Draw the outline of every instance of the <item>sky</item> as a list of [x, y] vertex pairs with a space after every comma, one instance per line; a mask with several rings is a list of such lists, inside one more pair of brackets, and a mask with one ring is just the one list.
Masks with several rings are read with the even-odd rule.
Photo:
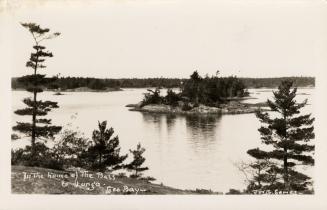
[[2, 42], [8, 49], [8, 56], [12, 76], [22, 76], [30, 73], [25, 64], [32, 50], [33, 40], [29, 32], [18, 23], [23, 22], [34, 22], [48, 28], [53, 32], [61, 32], [60, 36], [52, 40], [48, 40], [43, 43], [55, 56], [46, 61], [47, 68], [41, 72], [51, 76], [59, 73], [63, 76], [74, 76], [108, 78], [143, 78], [154, 77], [187, 78], [195, 69], [202, 75], [214, 75], [218, 69], [222, 76], [236, 75], [241, 77], [313, 76], [324, 70], [322, 54], [326, 37], [326, 18], [323, 1], [295, 0], [272, 1], [264, 0], [223, 1], [163, 0], [123, 0], [101, 1], [58, 0], [54, 1], [46, 0], [41, 1], [31, 0], [13, 0], [3, 4], [0, 10], [0, 23], [3, 37]]

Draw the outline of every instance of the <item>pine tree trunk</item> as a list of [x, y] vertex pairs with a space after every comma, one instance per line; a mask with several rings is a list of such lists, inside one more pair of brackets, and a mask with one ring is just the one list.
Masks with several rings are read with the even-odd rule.
[[[288, 153], [287, 148], [287, 146], [284, 146], [284, 155], [283, 159], [284, 171], [284, 186], [285, 190], [290, 190], [289, 180], [288, 171], [288, 164], [287, 151]], [[284, 113], [285, 129], [285, 141], [289, 140], [288, 139], [287, 130], [287, 117], [285, 113]]]
[[37, 94], [35, 90], [34, 91], [34, 95], [33, 99], [34, 103], [33, 111], [32, 120], [32, 137], [31, 141], [32, 153], [32, 157], [34, 157], [35, 153], [35, 142], [36, 134], [35, 129], [36, 131], [36, 94]]
[[284, 167], [284, 188], [287, 190], [289, 190], [290, 185], [289, 187], [288, 173], [288, 169], [287, 154], [287, 148], [284, 147], [284, 160], [283, 158], [284, 165], [283, 163]]
[[[36, 151], [35, 147], [36, 131], [36, 119], [37, 103], [36, 105], [37, 97], [37, 89], [36, 91], [37, 82], [36, 75], [37, 71], [37, 67], [38, 63], [37, 61], [35, 62], [34, 75], [34, 81], [33, 98], [33, 107], [32, 124], [32, 139], [31, 139], [32, 159], [35, 155]], [[36, 54], [38, 54], [38, 48], [36, 51]], [[36, 41], [36, 46], [38, 46], [38, 44]], [[38, 60], [39, 56], [35, 59]]]
[[[35, 149], [36, 130], [36, 108], [37, 110], [36, 102], [37, 98], [36, 85], [36, 81], [35, 83], [35, 87], [33, 91], [33, 104], [34, 102], [33, 106], [32, 121], [32, 137], [31, 141], [32, 157], [34, 157], [36, 152]], [[36, 69], [35, 67], [34, 75], [36, 78]]]

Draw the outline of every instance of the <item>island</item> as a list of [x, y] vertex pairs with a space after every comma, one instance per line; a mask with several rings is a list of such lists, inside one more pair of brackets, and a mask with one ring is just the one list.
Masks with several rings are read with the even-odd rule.
[[148, 89], [148, 93], [144, 93], [144, 99], [140, 102], [136, 104], [129, 104], [125, 107], [131, 107], [129, 111], [137, 111], [155, 113], [180, 114], [238, 114], [253, 113], [260, 109], [263, 110], [268, 111], [266, 103], [260, 103], [252, 104], [242, 102], [245, 100], [254, 98], [249, 96], [249, 93], [241, 80], [234, 76], [227, 77], [211, 76], [201, 77], [196, 70], [190, 77], [190, 79], [181, 85], [179, 92], [175, 91], [172, 89], [168, 89], [166, 95], [162, 96], [160, 92], [160, 88], [154, 88], [156, 90]]

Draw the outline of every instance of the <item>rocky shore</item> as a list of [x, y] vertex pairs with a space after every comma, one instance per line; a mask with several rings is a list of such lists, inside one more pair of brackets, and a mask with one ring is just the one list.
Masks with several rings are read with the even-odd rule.
[[125, 107], [131, 107], [130, 111], [136, 111], [154, 113], [180, 114], [208, 114], [240, 114], [253, 113], [260, 109], [265, 111], [269, 111], [265, 103], [250, 104], [246, 103], [242, 103], [238, 101], [230, 101], [229, 103], [223, 104], [218, 107], [212, 107], [201, 104], [188, 110], [183, 109], [183, 106], [180, 105], [174, 106], [163, 104], [149, 104], [141, 107], [141, 103], [135, 104], [129, 104]]

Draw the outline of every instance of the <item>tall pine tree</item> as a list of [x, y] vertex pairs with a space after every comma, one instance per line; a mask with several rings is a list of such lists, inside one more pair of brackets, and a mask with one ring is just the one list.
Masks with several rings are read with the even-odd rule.
[[292, 191], [307, 191], [311, 180], [308, 176], [298, 171], [296, 167], [298, 165], [314, 165], [314, 159], [311, 154], [314, 152], [314, 146], [309, 143], [315, 137], [313, 124], [314, 118], [312, 118], [310, 114], [301, 115], [300, 111], [307, 103], [307, 99], [301, 103], [297, 103], [295, 99], [297, 90], [297, 88], [292, 88], [294, 82], [287, 80], [282, 82], [277, 91], [273, 92], [274, 97], [274, 101], [268, 100], [267, 103], [270, 108], [274, 113], [274, 119], [269, 113], [257, 112], [256, 116], [265, 126], [260, 127], [258, 130], [261, 135], [262, 142], [273, 147], [272, 151], [264, 151], [259, 149], [259, 148], [248, 150], [248, 154], [255, 158], [260, 160], [269, 159], [277, 160], [280, 164], [274, 168], [274, 171], [278, 172], [283, 182], [277, 183], [272, 187], [281, 190]]
[[32, 93], [33, 97], [24, 98], [23, 101], [27, 107], [25, 108], [16, 110], [14, 114], [23, 115], [29, 115], [33, 117], [31, 123], [23, 122], [17, 122], [17, 125], [13, 126], [13, 131], [18, 131], [26, 135], [31, 137], [31, 158], [35, 157], [38, 143], [43, 145], [43, 141], [53, 137], [57, 133], [61, 130], [62, 126], [55, 126], [51, 125], [51, 119], [43, 118], [38, 118], [38, 116], [44, 116], [54, 108], [58, 108], [57, 102], [37, 100], [38, 93], [41, 93], [45, 84], [51, 82], [50, 79], [45, 78], [45, 74], [39, 74], [38, 71], [47, 67], [43, 64], [47, 57], [53, 57], [53, 53], [46, 51], [46, 47], [40, 44], [42, 41], [54, 38], [60, 35], [60, 33], [49, 33], [49, 28], [42, 28], [38, 25], [34, 23], [20, 23], [24, 28], [28, 29], [32, 36], [35, 44], [33, 46], [34, 52], [32, 52], [29, 59], [25, 65], [32, 70], [32, 74], [21, 77], [18, 81], [25, 85], [27, 91]]

